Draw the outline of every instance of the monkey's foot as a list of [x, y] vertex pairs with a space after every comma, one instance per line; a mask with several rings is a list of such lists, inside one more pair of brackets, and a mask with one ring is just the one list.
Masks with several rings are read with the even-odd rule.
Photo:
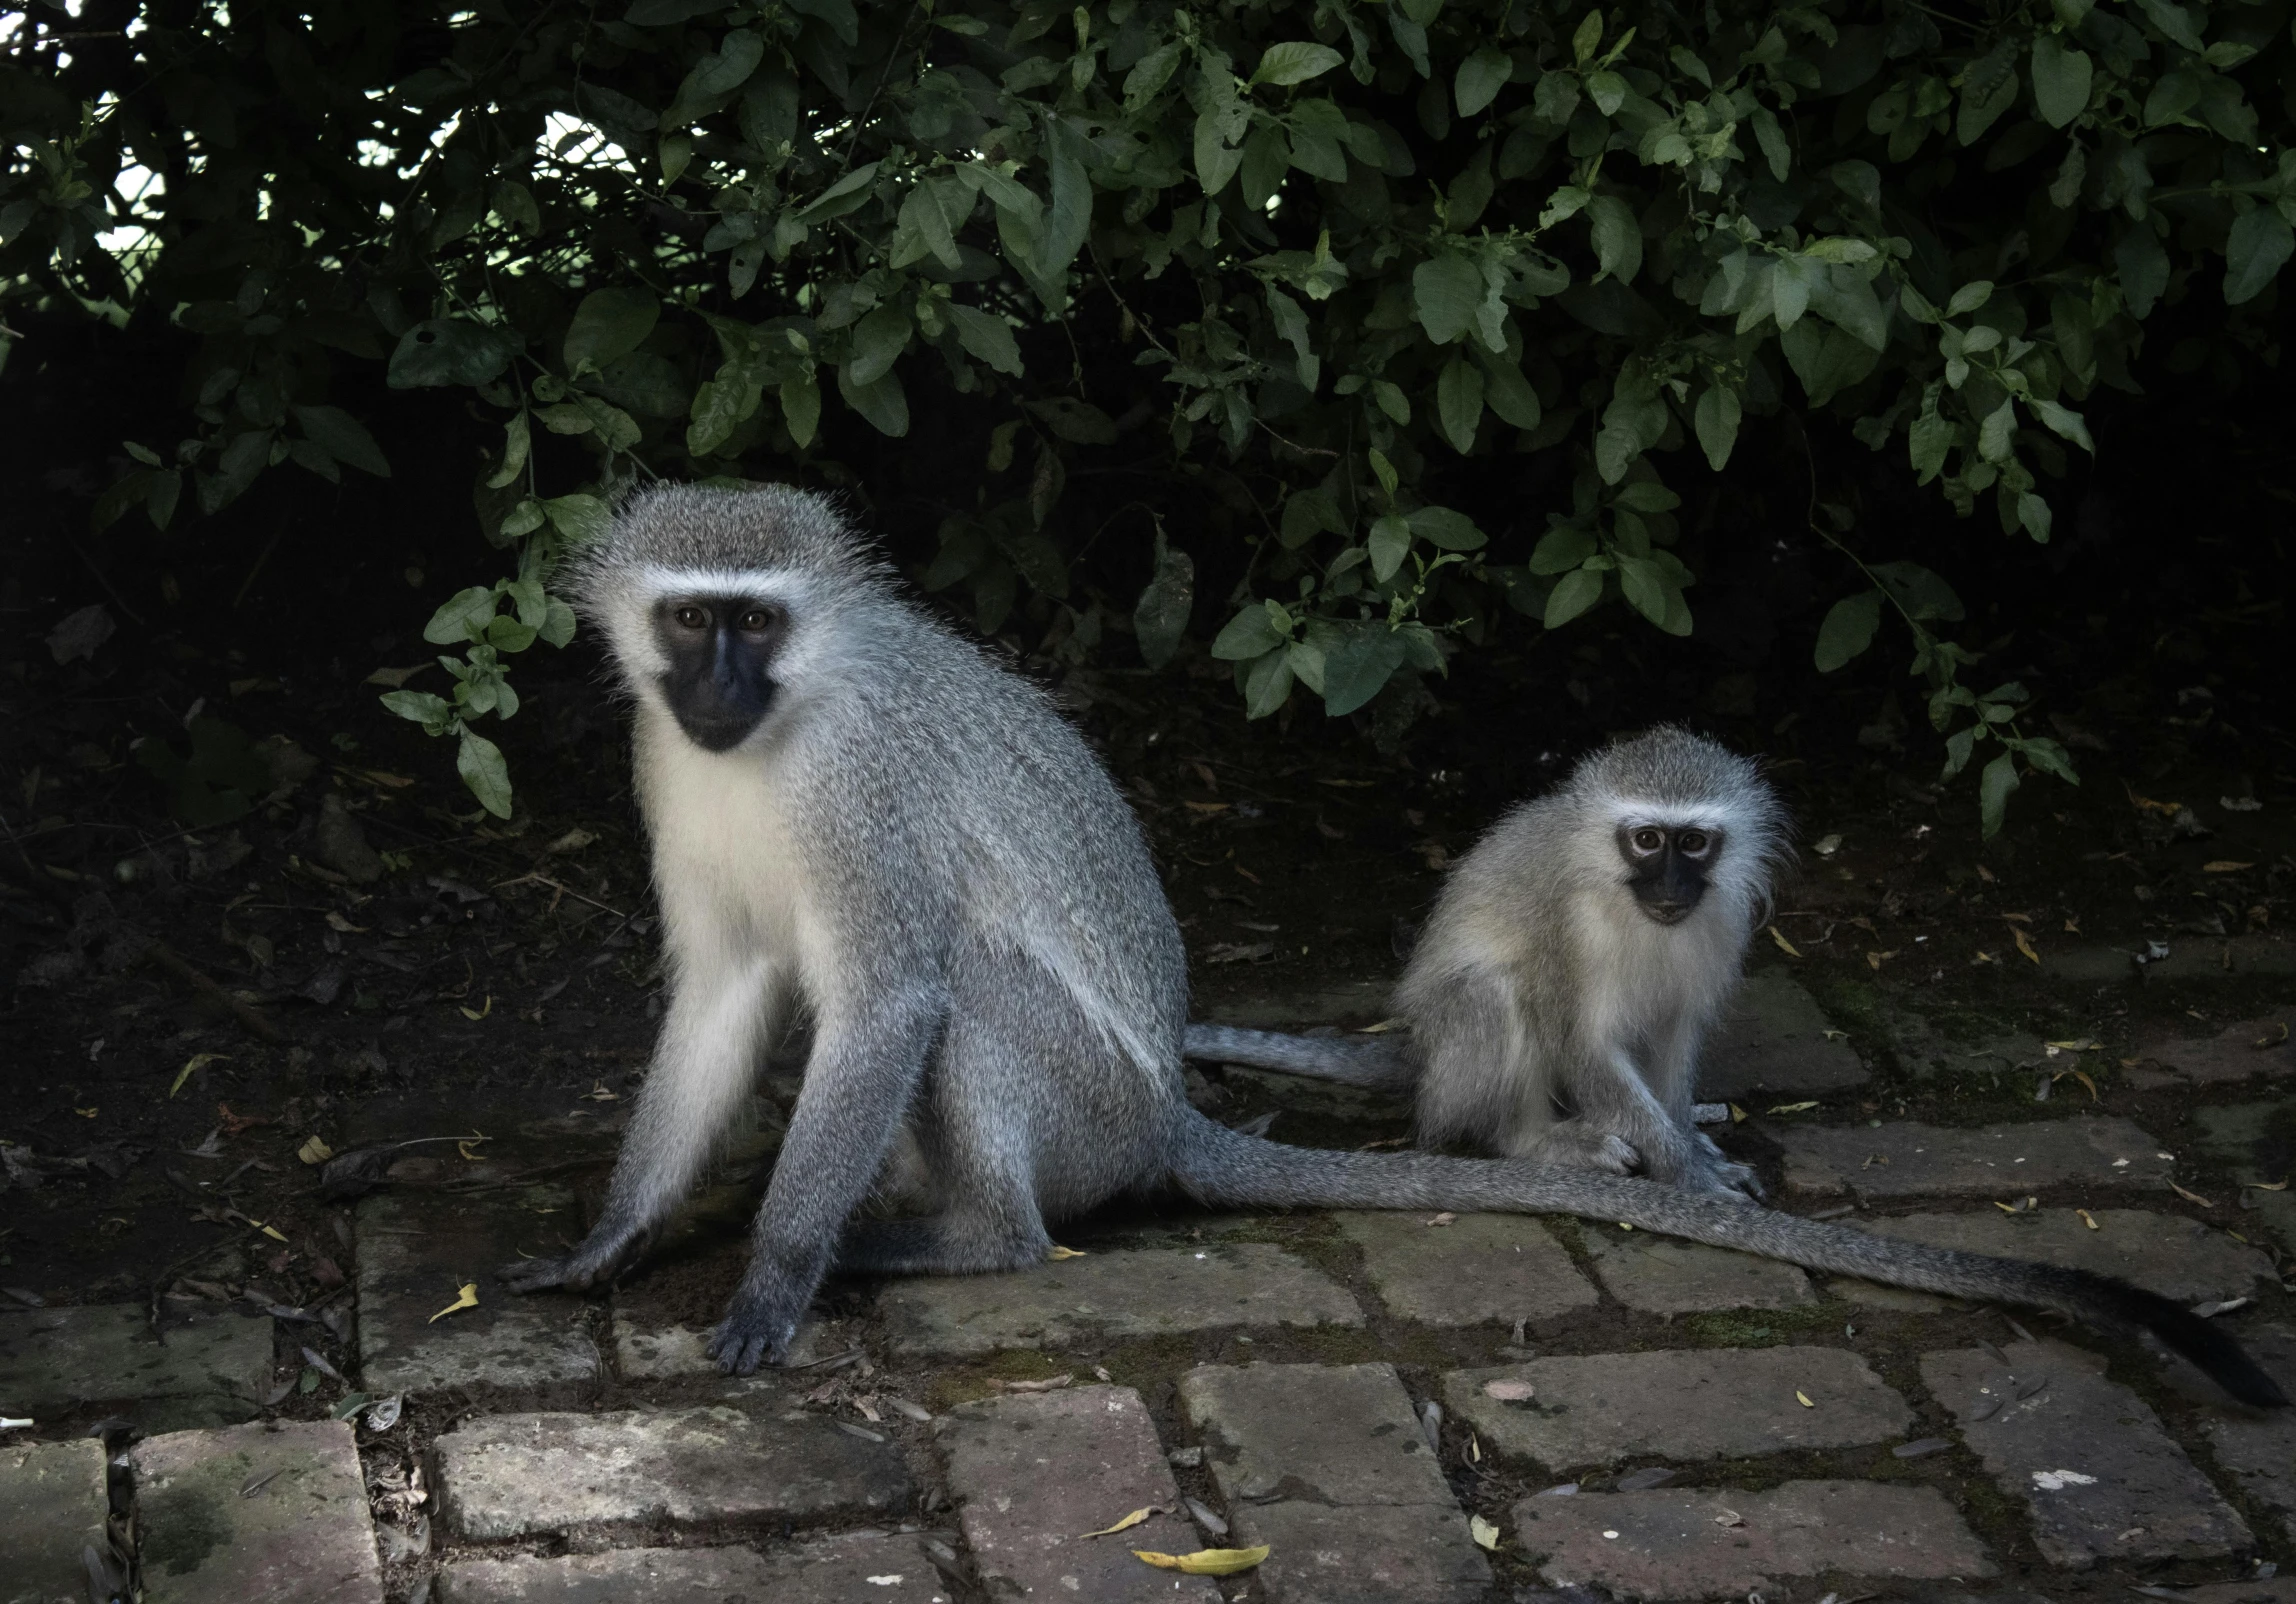
[[652, 1233], [641, 1230], [608, 1232], [603, 1226], [570, 1254], [522, 1260], [497, 1268], [496, 1279], [512, 1291], [524, 1294], [553, 1288], [581, 1292], [610, 1281], [643, 1254], [652, 1241]]
[[1508, 1156], [1556, 1167], [1585, 1170], [1622, 1176], [1635, 1173], [1643, 1165], [1640, 1153], [1626, 1139], [1576, 1118], [1560, 1121], [1522, 1149]]
[[726, 1316], [712, 1334], [707, 1351], [726, 1375], [752, 1375], [762, 1364], [778, 1367], [786, 1362], [801, 1320], [811, 1302], [811, 1289], [779, 1269], [767, 1268], [764, 1258], [753, 1259], [751, 1270], [729, 1305]]
[[1694, 1143], [1675, 1145], [1670, 1152], [1653, 1144], [1655, 1159], [1644, 1171], [1651, 1179], [1688, 1191], [1722, 1197], [1735, 1202], [1758, 1202], [1766, 1195], [1754, 1170], [1749, 1166], [1729, 1160], [1711, 1140], [1699, 1134]]

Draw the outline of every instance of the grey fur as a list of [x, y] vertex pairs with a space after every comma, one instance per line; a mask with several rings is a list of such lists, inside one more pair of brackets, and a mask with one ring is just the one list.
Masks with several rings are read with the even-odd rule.
[[[1747, 940], [1768, 909], [1774, 870], [1786, 853], [1784, 810], [1752, 762], [1705, 738], [1669, 725], [1591, 754], [1556, 791], [1510, 811], [1451, 871], [1394, 995], [1394, 1007], [1410, 1034], [1366, 1041], [1190, 1026], [1186, 1054], [1363, 1085], [1415, 1090], [1420, 1137], [1431, 1144], [1465, 1143], [1512, 1158], [1649, 1178], [1692, 1190], [1745, 1194], [1756, 1190], [1751, 1170], [1729, 1162], [1697, 1128], [1691, 1111], [1699, 1045], [1737, 980]], [[1721, 839], [1705, 898], [1681, 924], [1657, 925], [1637, 909], [1615, 841], [1621, 828], [1645, 824], [1708, 829]]]
[[[1508, 1162], [1286, 1149], [1215, 1125], [1186, 1103], [1180, 1062], [1187, 985], [1180, 938], [1137, 825], [1103, 768], [1041, 695], [904, 601], [822, 502], [788, 490], [657, 489], [632, 502], [584, 565], [579, 593], [611, 644], [637, 711], [636, 762], [664, 917], [673, 1001], [597, 1226], [573, 1253], [500, 1271], [516, 1289], [600, 1284], [634, 1261], [687, 1193], [748, 1089], [784, 1003], [801, 996], [816, 1024], [806, 1075], [753, 1236], [753, 1259], [711, 1349], [731, 1371], [782, 1360], [820, 1281], [829, 1271], [960, 1272], [1028, 1267], [1048, 1252], [1047, 1223], [1120, 1194], [1175, 1185], [1209, 1203], [1562, 1211], [1615, 1220], [1915, 1287], [2044, 1304], [2122, 1323], [2173, 1324], [2187, 1348], [2230, 1347], [2211, 1327], [2158, 1300], [2092, 1277], [1900, 1244], [1635, 1181]], [[715, 756], [681, 739], [652, 680], [661, 663], [643, 622], [653, 597], [696, 578], [784, 604], [791, 618], [774, 707], [747, 743]], [[856, 1224], [856, 1209], [911, 1154], [927, 1195], [918, 1219]], [[2234, 1350], [2203, 1355], [2219, 1373], [2269, 1387]]]

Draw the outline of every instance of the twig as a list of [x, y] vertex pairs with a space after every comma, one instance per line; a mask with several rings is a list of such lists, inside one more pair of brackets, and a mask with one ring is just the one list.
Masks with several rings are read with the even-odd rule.
[[155, 940], [145, 950], [143, 956], [183, 982], [227, 1008], [243, 1027], [262, 1041], [284, 1045], [287, 1039], [259, 1009], [240, 1000], [193, 966], [165, 943]]
[[489, 889], [497, 890], [520, 885], [537, 883], [551, 888], [561, 894], [573, 897], [620, 918], [628, 924], [635, 916], [589, 896], [537, 871], [531, 871], [522, 876], [494, 883]]

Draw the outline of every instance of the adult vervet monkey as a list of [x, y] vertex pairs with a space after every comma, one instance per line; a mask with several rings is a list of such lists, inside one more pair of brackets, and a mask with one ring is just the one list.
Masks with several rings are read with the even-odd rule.
[[[1182, 944], [1136, 822], [1092, 753], [1038, 692], [901, 598], [891, 573], [823, 500], [788, 489], [672, 488], [640, 495], [582, 560], [574, 592], [605, 635], [636, 709], [634, 760], [664, 922], [672, 1002], [596, 1227], [569, 1255], [504, 1267], [513, 1288], [593, 1287], [635, 1261], [678, 1205], [747, 1096], [772, 1025], [798, 1003], [815, 1019], [812, 1053], [754, 1233], [751, 1263], [709, 1350], [729, 1372], [783, 1360], [819, 1283], [832, 1268], [878, 1273], [988, 1271], [1037, 1264], [1051, 1247], [1045, 1223], [1127, 1192], [1174, 1186], [1209, 1204], [1577, 1213], [1920, 1289], [2054, 1307], [2110, 1326], [2152, 1328], [2245, 1399], [2280, 1403], [2280, 1392], [2224, 1334], [2156, 1295], [2083, 1273], [1901, 1243], [1637, 1180], [1509, 1161], [1299, 1150], [1227, 1130], [1186, 1103], [1180, 1064], [1187, 995]], [[855, 1222], [897, 1146], [914, 1148], [931, 1195], [917, 1219]]]
[[1196, 1025], [1186, 1033], [1186, 1054], [1356, 1084], [1414, 1091], [1422, 1140], [1476, 1146], [1513, 1158], [1649, 1178], [1696, 1191], [1757, 1193], [1752, 1170], [1731, 1162], [1694, 1126], [1692, 1101], [1701, 1042], [1737, 983], [1747, 943], [1769, 906], [1773, 870], [1786, 854], [1784, 808], [1751, 761], [1685, 729], [1662, 727], [1587, 756], [1556, 791], [1510, 811], [1451, 871], [1393, 997], [1409, 1035], [1327, 1038]]

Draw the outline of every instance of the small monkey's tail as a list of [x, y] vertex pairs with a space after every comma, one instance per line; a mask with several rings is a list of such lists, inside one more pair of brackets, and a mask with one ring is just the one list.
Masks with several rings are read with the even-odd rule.
[[2286, 1394], [2224, 1331], [2166, 1298], [2113, 1279], [2077, 1270], [1926, 1246], [1639, 1180], [1506, 1160], [1466, 1159], [1420, 1153], [1356, 1153], [1291, 1147], [1230, 1130], [1182, 1105], [1174, 1149], [1174, 1183], [1201, 1202], [1218, 1206], [1373, 1208], [1567, 1214], [1621, 1223], [1821, 1270], [1945, 1295], [2052, 1309], [2115, 1332], [2145, 1329], [2198, 1366], [2240, 1402], [2262, 1407], [2287, 1406]]
[[1406, 1091], [1417, 1081], [1417, 1068], [1410, 1055], [1407, 1038], [1388, 1036], [1323, 1037], [1192, 1023], [1185, 1030], [1183, 1053], [1186, 1058], [1247, 1066], [1367, 1088]]

